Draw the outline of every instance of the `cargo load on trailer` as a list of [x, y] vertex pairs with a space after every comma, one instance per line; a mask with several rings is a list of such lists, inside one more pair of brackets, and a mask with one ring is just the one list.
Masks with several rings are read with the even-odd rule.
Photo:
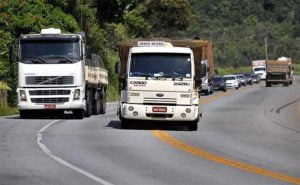
[[266, 79], [266, 86], [269, 87], [273, 84], [282, 84], [285, 86], [287, 86], [292, 85], [293, 81], [293, 64], [291, 58], [283, 57], [281, 57], [276, 60], [267, 60], [266, 67], [267, 76]]

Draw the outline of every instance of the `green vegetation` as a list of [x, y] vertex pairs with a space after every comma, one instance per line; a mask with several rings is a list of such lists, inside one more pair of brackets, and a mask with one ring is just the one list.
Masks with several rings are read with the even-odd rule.
[[249, 71], [249, 67], [245, 68], [242, 66], [250, 66], [252, 60], [265, 58], [264, 39], [268, 39], [269, 59], [275, 59], [281, 56], [291, 57], [295, 61], [300, 61], [300, 16], [299, 12], [300, 4], [298, 0], [264, 0], [260, 1], [234, 0], [117, 0], [12, 0], [2, 0], [0, 4], [0, 80], [7, 82], [13, 90], [9, 92], [8, 101], [10, 105], [16, 105], [16, 96], [15, 91], [17, 79], [17, 69], [16, 64], [9, 64], [8, 59], [9, 44], [22, 34], [39, 32], [41, 28], [56, 27], [68, 32], [86, 31], [88, 43], [92, 46], [94, 52], [101, 55], [109, 72], [109, 83], [108, 100], [114, 100], [118, 98], [117, 76], [114, 72], [114, 64], [118, 61], [117, 44], [134, 38], [153, 37], [186, 38], [193, 38], [197, 36], [201, 39], [212, 40], [214, 44], [214, 57], [217, 66], [220, 74]]
[[0, 100], [0, 116], [4, 116], [18, 114], [18, 109], [15, 107], [10, 107], [6, 105], [2, 105], [2, 103]]
[[300, 64], [298, 63], [299, 64], [295, 64], [295, 74], [300, 75]]
[[12, 108], [7, 105], [7, 99], [6, 101], [7, 96], [7, 92], [12, 90], [11, 89], [6, 83], [0, 81], [0, 116], [16, 114], [18, 110], [16, 108]]
[[246, 73], [251, 73], [252, 71], [251, 67], [250, 66], [246, 66], [244, 67], [240, 67], [236, 68], [232, 67], [219, 67], [216, 72], [216, 74], [221, 75], [223, 75], [221, 76], [231, 74]]

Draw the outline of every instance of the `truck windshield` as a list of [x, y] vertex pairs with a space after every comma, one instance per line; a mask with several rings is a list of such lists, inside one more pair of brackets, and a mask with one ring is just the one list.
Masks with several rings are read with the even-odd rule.
[[138, 54], [133, 54], [131, 57], [131, 62], [129, 76], [134, 77], [164, 77], [169, 78], [167, 77], [172, 77], [191, 78], [191, 58], [190, 54], [186, 54], [164, 53], [140, 53]]
[[51, 39], [47, 40], [43, 39], [44, 40], [38, 40], [34, 39], [36, 40], [21, 40], [20, 45], [21, 43], [21, 61], [25, 63], [72, 63], [77, 61], [80, 60], [81, 56], [80, 51], [80, 44], [79, 39], [61, 39], [55, 40]]
[[265, 71], [265, 68], [255, 68], [254, 71]]

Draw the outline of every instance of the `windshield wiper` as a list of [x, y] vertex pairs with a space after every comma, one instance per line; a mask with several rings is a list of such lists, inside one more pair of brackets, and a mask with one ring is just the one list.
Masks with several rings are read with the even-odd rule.
[[73, 61], [69, 58], [62, 56], [58, 56], [54, 58], [60, 58], [63, 60], [60, 60], [60, 63], [65, 63], [63, 62], [72, 63], [75, 61]]
[[56, 58], [60, 59], [59, 62], [60, 63], [74, 63], [74, 61], [69, 58], [62, 56], [47, 56], [47, 59], [51, 58], [52, 59], [56, 59]]
[[24, 59], [28, 59], [33, 63], [38, 64], [42, 63], [46, 63], [44, 59], [40, 57], [28, 57]]

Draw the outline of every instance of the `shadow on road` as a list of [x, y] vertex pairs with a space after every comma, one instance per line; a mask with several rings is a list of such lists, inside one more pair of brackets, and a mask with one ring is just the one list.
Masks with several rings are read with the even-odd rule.
[[154, 121], [156, 122], [144, 121], [134, 121], [130, 122], [130, 126], [129, 127], [125, 129], [121, 128], [121, 122], [118, 120], [111, 120], [106, 126], [114, 129], [129, 130], [160, 130], [179, 131], [186, 131], [188, 130], [187, 125], [183, 122], [176, 123], [174, 122], [171, 123], [167, 122], [160, 122]]
[[[23, 120], [32, 120], [43, 119], [47, 120], [52, 119], [72, 119], [76, 120], [73, 115], [67, 114], [35, 114], [25, 119], [21, 119]], [[7, 119], [13, 119], [11, 120], [19, 119], [21, 120], [20, 116], [19, 115], [16, 115], [12, 116], [8, 116], [4, 118]]]

